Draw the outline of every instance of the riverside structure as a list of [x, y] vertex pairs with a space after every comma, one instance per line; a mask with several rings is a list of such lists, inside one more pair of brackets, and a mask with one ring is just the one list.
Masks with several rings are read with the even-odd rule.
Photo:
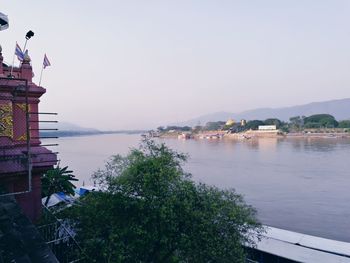
[[27, 53], [19, 67], [11, 67], [3, 63], [3, 58], [0, 46], [0, 188], [0, 196], [13, 195], [26, 216], [33, 221], [37, 220], [41, 214], [41, 175], [56, 164], [57, 157], [55, 153], [41, 145], [39, 130], [39, 114], [39, 99], [46, 91], [44, 88], [37, 85], [32, 81], [33, 74], [30, 57]]

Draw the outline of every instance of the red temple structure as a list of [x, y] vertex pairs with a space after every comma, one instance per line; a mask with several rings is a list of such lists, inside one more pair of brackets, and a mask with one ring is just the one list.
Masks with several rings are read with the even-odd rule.
[[33, 221], [37, 220], [41, 214], [41, 178], [42, 174], [55, 165], [57, 157], [55, 153], [41, 145], [39, 130], [39, 118], [40, 114], [38, 109], [40, 98], [46, 91], [43, 87], [38, 86], [32, 82], [33, 73], [30, 58], [27, 54], [19, 67], [12, 68], [3, 63], [3, 58], [0, 46], [0, 196], [5, 195], [14, 195], [24, 214]]

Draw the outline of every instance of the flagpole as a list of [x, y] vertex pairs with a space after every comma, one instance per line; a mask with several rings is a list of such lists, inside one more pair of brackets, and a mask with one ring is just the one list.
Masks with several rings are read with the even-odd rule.
[[39, 86], [41, 85], [41, 84], [43, 69], [47, 68], [46, 67], [51, 65], [46, 55], [47, 54], [44, 54], [44, 58], [42, 67], [40, 75]]
[[22, 50], [23, 50], [23, 53], [25, 53], [25, 49], [27, 44], [28, 39], [26, 37], [26, 40], [24, 46]]
[[[10, 73], [10, 77], [12, 77], [13, 70], [15, 57], [16, 55], [16, 49], [15, 47], [15, 52], [14, 52], [12, 64]], [[17, 42], [16, 43], [17, 45]]]
[[44, 66], [43, 64], [40, 75], [39, 86], [41, 85], [42, 75], [44, 67]]

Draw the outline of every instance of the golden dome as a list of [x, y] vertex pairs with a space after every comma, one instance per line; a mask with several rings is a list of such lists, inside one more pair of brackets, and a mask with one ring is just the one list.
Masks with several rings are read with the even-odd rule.
[[227, 120], [226, 125], [228, 126], [230, 126], [236, 123], [235, 122], [233, 119], [228, 119], [230, 120]]

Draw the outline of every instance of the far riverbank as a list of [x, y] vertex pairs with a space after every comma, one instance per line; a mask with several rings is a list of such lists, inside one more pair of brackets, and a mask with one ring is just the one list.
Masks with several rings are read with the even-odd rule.
[[247, 140], [255, 138], [261, 138], [259, 137], [266, 138], [350, 138], [350, 133], [346, 132], [329, 133], [329, 132], [323, 133], [325, 132], [305, 132], [285, 133], [278, 131], [248, 131], [240, 133], [228, 133], [224, 131], [207, 131], [209, 132], [197, 133], [183, 133], [179, 132], [171, 133], [164, 133], [159, 135], [160, 138], [167, 138], [190, 139], [220, 139], [225, 138], [241, 140]]

